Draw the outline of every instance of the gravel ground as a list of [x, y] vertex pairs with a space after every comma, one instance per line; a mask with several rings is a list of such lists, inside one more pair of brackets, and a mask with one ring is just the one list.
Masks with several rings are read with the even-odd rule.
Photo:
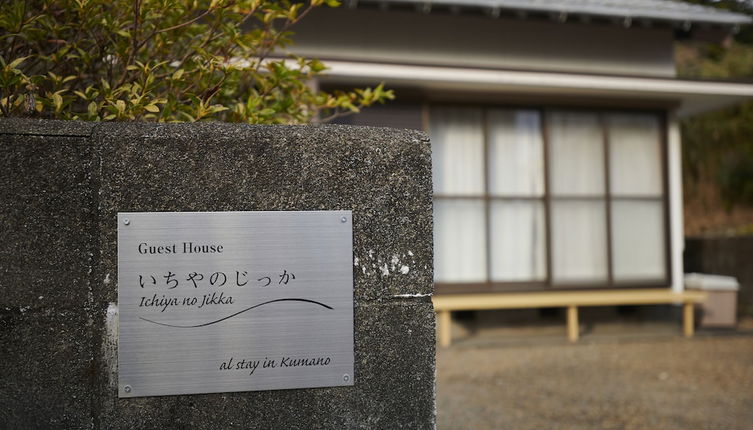
[[438, 349], [437, 409], [439, 429], [663, 429], [753, 429], [753, 336], [700, 336], [692, 339], [670, 336], [659, 338], [583, 342], [573, 345], [564, 343], [536, 345], [464, 344]]

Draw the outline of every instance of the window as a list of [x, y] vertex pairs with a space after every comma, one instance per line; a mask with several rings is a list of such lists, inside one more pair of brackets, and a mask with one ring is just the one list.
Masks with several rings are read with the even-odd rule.
[[647, 113], [448, 107], [434, 107], [429, 112], [433, 154], [435, 238], [435, 277], [439, 291], [460, 291], [531, 288], [568, 288], [649, 285], [668, 285], [668, 253], [662, 120], [659, 115]]

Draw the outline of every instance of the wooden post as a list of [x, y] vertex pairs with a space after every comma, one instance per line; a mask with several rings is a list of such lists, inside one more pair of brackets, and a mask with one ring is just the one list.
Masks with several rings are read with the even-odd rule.
[[451, 312], [447, 310], [443, 310], [438, 312], [439, 319], [438, 320], [438, 331], [439, 343], [441, 347], [447, 347], [451, 345]]
[[578, 311], [576, 306], [570, 305], [567, 309], [567, 327], [568, 337], [569, 341], [574, 342], [578, 340], [579, 336], [579, 332]]
[[685, 337], [692, 337], [694, 333], [694, 302], [688, 301], [683, 303], [683, 323], [684, 333]]

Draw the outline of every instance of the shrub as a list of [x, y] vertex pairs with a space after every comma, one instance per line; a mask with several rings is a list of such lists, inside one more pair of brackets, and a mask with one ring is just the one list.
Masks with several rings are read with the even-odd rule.
[[326, 69], [321, 62], [284, 52], [291, 43], [290, 27], [318, 6], [338, 6], [335, 0], [312, 0], [308, 3], [260, 0], [5, 0], [0, 5], [0, 113], [4, 116], [36, 116], [59, 119], [181, 121], [214, 120], [255, 123], [301, 123], [317, 119], [324, 120], [393, 98], [393, 94], [382, 86], [331, 93], [316, 90], [310, 83]]

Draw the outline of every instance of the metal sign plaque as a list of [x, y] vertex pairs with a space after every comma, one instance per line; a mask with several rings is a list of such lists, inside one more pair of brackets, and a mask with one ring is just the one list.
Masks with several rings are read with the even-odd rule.
[[352, 215], [350, 211], [313, 211], [309, 212], [234, 212], [118, 213], [119, 397], [132, 397], [353, 385], [353, 341]]

